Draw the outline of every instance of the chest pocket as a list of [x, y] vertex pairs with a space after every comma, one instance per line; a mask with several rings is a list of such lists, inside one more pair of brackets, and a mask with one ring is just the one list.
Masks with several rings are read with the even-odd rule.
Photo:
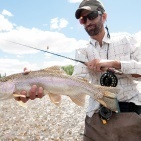
[[109, 59], [113, 60], [117, 60], [115, 59], [120, 60], [130, 60], [131, 56], [130, 58], [130, 48], [127, 43], [126, 45], [124, 44], [117, 44], [115, 45], [110, 45], [109, 54]]

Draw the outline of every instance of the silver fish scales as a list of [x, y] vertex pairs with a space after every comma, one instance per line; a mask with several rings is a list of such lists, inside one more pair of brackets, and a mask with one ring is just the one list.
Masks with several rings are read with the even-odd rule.
[[88, 95], [95, 99], [97, 101], [104, 106], [112, 110], [112, 111], [119, 112], [119, 109], [116, 94], [118, 94], [119, 90], [117, 88], [113, 87], [107, 87], [96, 85], [91, 84], [87, 81], [83, 79], [73, 76], [68, 75], [62, 70], [58, 67], [54, 66], [49, 68], [44, 69], [35, 71], [31, 71], [29, 74], [25, 75], [23, 73], [19, 73], [11, 75], [6, 77], [0, 78], [0, 100], [8, 99], [13, 97], [16, 96], [20, 96], [20, 94], [13, 94], [13, 92], [18, 91], [24, 90], [29, 91], [32, 85], [35, 84], [44, 88], [44, 93], [49, 95], [50, 99], [54, 104], [59, 105], [61, 102], [61, 95], [65, 95], [70, 97], [71, 100], [75, 103], [80, 106], [84, 106], [85, 102], [85, 96]]

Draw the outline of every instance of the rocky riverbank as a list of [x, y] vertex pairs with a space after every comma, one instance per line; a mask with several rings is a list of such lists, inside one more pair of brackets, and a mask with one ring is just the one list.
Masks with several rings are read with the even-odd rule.
[[62, 102], [60, 106], [58, 107], [52, 103], [50, 101], [46, 95], [44, 98], [40, 99], [35, 99], [37, 100], [27, 102], [27, 108], [24, 108], [18, 105], [16, 101], [14, 99], [2, 101], [0, 103], [0, 141], [81, 141], [83, 136], [84, 125], [84, 121], [86, 112], [87, 102], [86, 103], [85, 107], [80, 107], [74, 104], [68, 97], [64, 96], [62, 98]]

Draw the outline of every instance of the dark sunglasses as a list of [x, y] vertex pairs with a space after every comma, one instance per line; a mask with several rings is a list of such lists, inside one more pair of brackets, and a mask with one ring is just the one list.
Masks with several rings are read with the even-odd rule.
[[101, 15], [103, 13], [100, 11], [92, 11], [92, 12], [85, 16], [81, 16], [79, 19], [80, 24], [85, 24], [87, 21], [87, 17], [89, 20], [93, 20], [99, 16], [97, 15]]

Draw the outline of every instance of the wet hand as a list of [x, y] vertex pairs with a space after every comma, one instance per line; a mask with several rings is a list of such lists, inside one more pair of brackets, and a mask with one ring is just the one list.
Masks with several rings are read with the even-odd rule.
[[[15, 100], [24, 102], [25, 104], [29, 99], [34, 100], [36, 98], [42, 98], [44, 96], [43, 89], [42, 87], [38, 87], [35, 85], [33, 85], [29, 91], [30, 92], [28, 92], [24, 90], [19, 93], [23, 96], [19, 97], [16, 97]], [[24, 68], [24, 70], [23, 74], [26, 75], [29, 73], [31, 73], [29, 72], [31, 71], [26, 68]], [[14, 94], [17, 94], [19, 92], [14, 92]], [[24, 96], [26, 97], [23, 97]]]
[[85, 63], [86, 66], [91, 70], [99, 72], [105, 71], [110, 68], [120, 69], [121, 67], [121, 63], [119, 61], [113, 60], [108, 60], [96, 59], [92, 59], [94, 60]]

